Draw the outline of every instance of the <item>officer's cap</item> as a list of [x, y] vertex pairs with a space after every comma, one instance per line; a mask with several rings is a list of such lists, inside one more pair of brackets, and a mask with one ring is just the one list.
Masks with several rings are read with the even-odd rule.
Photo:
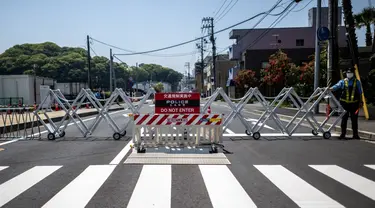
[[351, 68], [348, 68], [343, 72], [348, 73], [353, 73], [355, 71]]

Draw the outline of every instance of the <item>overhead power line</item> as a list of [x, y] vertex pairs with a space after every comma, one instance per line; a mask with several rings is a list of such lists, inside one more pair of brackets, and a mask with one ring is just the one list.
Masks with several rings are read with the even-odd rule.
[[228, 0], [224, 0], [223, 4], [221, 6], [218, 11], [214, 13], [214, 19], [216, 16], [221, 10], [225, 4]]
[[311, 3], [312, 3], [313, 0], [310, 0], [304, 7], [295, 11], [290, 11], [293, 12], [299, 12], [303, 10]]
[[[277, 7], [282, 1], [283, 0], [278, 0], [264, 16], [251, 28], [253, 29], [248, 30], [248, 32], [236, 41], [238, 42], [244, 38], [253, 31], [254, 31], [254, 30], [268, 15], [273, 16], [279, 16], [280, 14], [281, 13], [274, 15], [275, 14], [270, 14], [273, 10], [277, 8]], [[285, 8], [282, 12], [286, 11], [286, 10]]]
[[[169, 49], [177, 47], [191, 43], [199, 40], [202, 38], [206, 38], [210, 36], [210, 34], [197, 38], [177, 44], [161, 48], [147, 51], [139, 52], [124, 54], [116, 54], [119, 55], [138, 55], [143, 54], [152, 53]], [[250, 21], [266, 13], [267, 12], [262, 12], [258, 14], [251, 17], [247, 19], [242, 21], [235, 24], [214, 32], [214, 34], [217, 34], [232, 28], [242, 24], [246, 22]], [[118, 47], [115, 47], [112, 45], [106, 43], [105, 45], [121, 50], [126, 51]], [[99, 41], [91, 37], [93, 41], [94, 41], [101, 43], [105, 43], [103, 42]], [[290, 5], [291, 5], [295, 2], [291, 2]], [[283, 13], [278, 13], [281, 14]]]
[[297, 6], [297, 4], [294, 5], [290, 10], [286, 12], [292, 5], [293, 4], [289, 4], [286, 8], [287, 9], [283, 10], [284, 15], [279, 16], [269, 27], [269, 28], [264, 31], [251, 43], [247, 46], [245, 50], [250, 49], [252, 47], [262, 39], [279, 23]]
[[[177, 57], [188, 56], [193, 55], [198, 53], [196, 51], [192, 51], [190, 52], [183, 53], [169, 54], [143, 54], [141, 55], [145, 55], [157, 57]], [[90, 38], [91, 40], [102, 44], [107, 46], [113, 48], [123, 51], [131, 53], [136, 53], [138, 52], [127, 49], [122, 48], [106, 43], [98, 40], [91, 37]]]
[[[215, 23], [217, 23], [230, 12], [230, 9], [231, 11], [236, 4], [237, 4], [238, 0], [237, 0], [233, 3], [235, 4], [231, 4], [233, 5], [220, 17], [221, 16], [217, 17], [218, 21], [217, 19]], [[230, 5], [229, 3], [228, 6]]]

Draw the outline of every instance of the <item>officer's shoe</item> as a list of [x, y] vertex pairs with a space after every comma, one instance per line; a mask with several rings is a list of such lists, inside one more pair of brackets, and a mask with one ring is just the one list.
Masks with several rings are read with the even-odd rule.
[[339, 140], [345, 140], [346, 139], [345, 135], [340, 135], [339, 138]]
[[355, 140], [360, 140], [361, 138], [357, 135], [355, 135], [355, 137], [354, 135], [352, 139]]

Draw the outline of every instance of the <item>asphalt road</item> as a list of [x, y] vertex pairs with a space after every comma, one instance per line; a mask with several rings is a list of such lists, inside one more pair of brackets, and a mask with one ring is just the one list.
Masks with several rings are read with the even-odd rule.
[[[113, 130], [103, 121], [89, 138], [84, 138], [73, 124], [66, 129], [66, 136], [49, 142], [44, 132], [41, 140], [27, 140], [8, 143], [0, 143], [0, 207], [164, 207], [173, 207], [177, 208], [190, 207], [215, 208], [224, 207], [375, 207], [375, 144], [354, 140], [341, 141], [333, 137], [329, 140], [311, 136], [311, 129], [304, 127], [298, 129], [299, 136], [293, 137], [279, 136], [276, 124], [272, 121], [266, 122], [267, 126], [260, 131], [263, 136], [259, 141], [243, 134], [245, 129], [238, 119], [233, 119], [224, 138], [225, 148], [234, 154], [225, 154], [231, 165], [129, 165], [123, 163], [129, 154], [130, 147], [128, 143], [132, 132], [131, 128], [127, 128], [127, 136], [117, 141], [112, 140]], [[112, 112], [112, 117], [118, 125], [123, 125], [127, 120], [126, 111]], [[228, 114], [232, 110], [221, 103], [214, 103], [211, 108], [212, 112]], [[258, 115], [252, 114], [251, 109], [244, 109], [243, 114], [246, 119], [256, 119]], [[88, 126], [92, 124], [94, 117], [83, 118]], [[142, 112], [152, 112], [152, 107], [146, 105]]]

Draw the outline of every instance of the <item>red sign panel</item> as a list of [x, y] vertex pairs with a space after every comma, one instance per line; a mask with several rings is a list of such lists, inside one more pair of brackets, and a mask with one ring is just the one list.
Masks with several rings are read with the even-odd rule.
[[155, 113], [160, 114], [199, 114], [200, 112], [200, 94], [198, 93], [156, 93], [155, 96]]

